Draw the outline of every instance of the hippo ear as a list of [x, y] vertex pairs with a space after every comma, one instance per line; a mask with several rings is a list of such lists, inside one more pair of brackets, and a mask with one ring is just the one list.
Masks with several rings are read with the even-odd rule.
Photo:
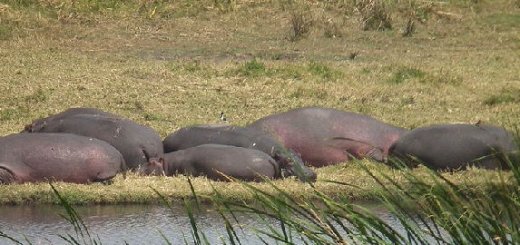
[[27, 132], [33, 133], [34, 132], [40, 132], [46, 127], [47, 123], [47, 121], [45, 120], [41, 121], [37, 120], [29, 125], [29, 130]]
[[20, 132], [22, 133], [30, 133], [32, 129], [32, 124], [26, 124], [24, 128], [25, 129]]

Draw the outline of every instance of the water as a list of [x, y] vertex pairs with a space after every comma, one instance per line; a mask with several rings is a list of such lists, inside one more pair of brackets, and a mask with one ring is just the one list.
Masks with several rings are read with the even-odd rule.
[[[175, 208], [173, 212], [164, 206], [144, 205], [114, 205], [112, 206], [85, 206], [75, 207], [75, 209], [83, 219], [91, 234], [97, 235], [104, 244], [123, 244], [127, 242], [131, 244], [163, 244], [167, 243], [160, 232], [173, 244], [183, 243], [184, 236], [188, 241], [192, 241], [190, 221], [183, 208]], [[66, 242], [57, 235], [75, 234], [72, 225], [59, 214], [65, 214], [65, 210], [59, 206], [5, 206], [0, 208], [0, 231], [1, 231], [20, 240], [24, 240], [24, 234], [32, 244], [66, 244]], [[218, 242], [226, 234], [219, 215], [214, 211], [205, 210], [197, 214], [198, 224], [210, 241]], [[240, 216], [240, 220], [245, 226], [255, 223], [252, 217]], [[250, 233], [243, 236], [247, 237], [254, 234]], [[6, 242], [0, 239], [0, 245]]]
[[[74, 208], [83, 219], [91, 234], [99, 237], [103, 244], [149, 244], [166, 244], [166, 240], [162, 237], [161, 232], [173, 244], [184, 244], [184, 238], [189, 244], [193, 244], [190, 221], [183, 207], [176, 207], [173, 211], [164, 206], [154, 205], [110, 205], [108, 206], [80, 206]], [[72, 225], [59, 214], [65, 214], [65, 210], [59, 206], [44, 206], [0, 206], [0, 231], [5, 233], [21, 241], [25, 240], [24, 236], [33, 244], [68, 244], [57, 235], [75, 234]], [[197, 214], [198, 226], [205, 234], [211, 244], [223, 244], [222, 239], [227, 240], [227, 234], [221, 218], [217, 212], [207, 207]], [[265, 224], [260, 222], [253, 216], [239, 215], [238, 218], [245, 232], [238, 232], [239, 237], [243, 244], [264, 244], [256, 236], [252, 228], [261, 229], [266, 228]], [[397, 228], [402, 227], [396, 218], [379, 206], [372, 205], [371, 210], [390, 225]], [[0, 244], [14, 244], [7, 240], [0, 238]]]

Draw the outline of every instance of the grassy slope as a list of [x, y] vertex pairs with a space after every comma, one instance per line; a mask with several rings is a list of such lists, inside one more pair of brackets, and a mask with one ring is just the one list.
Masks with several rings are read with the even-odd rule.
[[[330, 107], [368, 114], [389, 123], [409, 128], [433, 123], [482, 121], [508, 126], [518, 123], [520, 96], [520, 42], [518, 22], [520, 14], [517, 1], [465, 1], [435, 2], [431, 11], [419, 0], [414, 8], [417, 13], [427, 12], [425, 24], [416, 23], [416, 33], [409, 37], [401, 37], [399, 30], [406, 22], [410, 8], [404, 2], [388, 1], [394, 30], [382, 31], [360, 31], [359, 15], [348, 1], [309, 2], [301, 1], [233, 1], [231, 5], [186, 0], [173, 3], [158, 1], [129, 1], [123, 4], [118, 1], [79, 1], [74, 4], [68, 1], [29, 1], [26, 7], [15, 1], [4, 1], [0, 8], [0, 135], [18, 132], [33, 119], [61, 111], [69, 107], [86, 106], [96, 107], [120, 114], [156, 129], [163, 136], [183, 126], [200, 123], [218, 123], [220, 111], [225, 112], [230, 123], [242, 125], [272, 113], [306, 105]], [[124, 180], [120, 175], [112, 186], [93, 185], [89, 186], [59, 185], [61, 190], [78, 202], [148, 202], [157, 200], [149, 186], [174, 197], [190, 196], [190, 191], [185, 178], [139, 178], [132, 176]], [[48, 184], [35, 185], [0, 186], [0, 203], [52, 202]], [[375, 183], [358, 167], [347, 164], [317, 170], [320, 180], [328, 179], [345, 181], [372, 190]], [[193, 181], [197, 191], [203, 194], [211, 193], [212, 184], [231, 198], [250, 198], [234, 184], [211, 182], [199, 177]], [[494, 172], [474, 170], [446, 176], [458, 183], [469, 182], [472, 187], [498, 175]], [[354, 198], [369, 198], [368, 191], [317, 182], [317, 188], [333, 195], [350, 195]], [[298, 41], [291, 41], [291, 22], [296, 14], [312, 20], [308, 33]], [[297, 195], [307, 195], [307, 187], [293, 180], [283, 180], [273, 182], [291, 190]], [[393, 170], [368, 164], [393, 175]], [[268, 184], [258, 184], [263, 188], [268, 188]]]

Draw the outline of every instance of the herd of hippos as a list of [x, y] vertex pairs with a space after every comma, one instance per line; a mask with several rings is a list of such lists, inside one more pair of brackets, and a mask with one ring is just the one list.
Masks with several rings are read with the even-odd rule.
[[501, 127], [481, 124], [440, 124], [417, 128], [410, 130], [394, 126], [365, 115], [328, 108], [305, 107], [264, 117], [244, 127], [228, 125], [199, 125], [182, 128], [162, 140], [158, 133], [153, 129], [117, 115], [94, 108], [72, 108], [51, 116], [33, 121], [20, 133], [0, 137], [0, 184], [48, 181], [60, 181], [76, 183], [104, 182], [110, 180], [119, 172], [134, 171], [143, 175], [164, 175], [169, 176], [180, 174], [203, 176], [216, 180], [232, 180], [258, 181], [268, 178], [279, 178], [295, 176], [302, 181], [315, 181], [317, 176], [311, 167], [319, 167], [345, 162], [353, 158], [369, 158], [379, 162], [388, 163], [396, 159], [401, 163], [413, 167], [421, 163], [435, 170], [454, 170], [472, 166], [494, 169], [508, 169], [511, 162], [505, 159], [516, 159], [519, 149], [512, 134]]

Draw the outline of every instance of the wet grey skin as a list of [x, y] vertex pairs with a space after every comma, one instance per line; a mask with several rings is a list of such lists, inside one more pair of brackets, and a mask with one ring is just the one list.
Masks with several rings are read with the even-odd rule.
[[60, 181], [76, 183], [80, 183], [103, 182], [111, 180], [116, 174], [126, 169], [124, 159], [120, 152], [109, 144], [103, 141], [87, 137], [72, 134], [50, 133], [43, 133], [41, 134], [14, 134], [0, 138], [0, 183], [4, 184], [34, 182], [49, 181]]
[[220, 144], [253, 149], [261, 151], [267, 154], [275, 160], [279, 165], [282, 176], [296, 176], [302, 181], [316, 181], [316, 173], [311, 169], [305, 166], [299, 156], [279, 143], [275, 139], [261, 131], [254, 129], [249, 129], [237, 126], [219, 125], [200, 125], [182, 128], [166, 137], [163, 141], [164, 149], [165, 153], [184, 149], [205, 144]]
[[[32, 133], [70, 133], [99, 139], [107, 142], [113, 146], [121, 152], [130, 170], [138, 169], [140, 165], [147, 163], [151, 158], [159, 158], [163, 156], [163, 148], [161, 138], [155, 130], [149, 127], [138, 124], [128, 119], [118, 117], [114, 117], [111, 113], [100, 113], [95, 109], [76, 108], [76, 110], [62, 113], [42, 119], [37, 120], [32, 125], [26, 128], [25, 132]], [[90, 113], [83, 114], [85, 111]]]
[[261, 118], [245, 127], [264, 131], [278, 140], [287, 148], [299, 154], [305, 163], [312, 166], [319, 167], [345, 162], [353, 158], [369, 158], [381, 162], [386, 162], [390, 146], [402, 135], [409, 130], [385, 123], [366, 115], [328, 108], [312, 107], [305, 107], [275, 114]]
[[479, 124], [475, 125], [471, 124], [439, 124], [414, 129], [400, 138], [391, 148], [391, 154], [397, 158], [400, 162], [413, 167], [421, 163], [432, 169], [439, 170], [452, 170], [463, 169], [469, 166], [472, 166], [489, 169], [509, 169], [510, 167], [506, 160], [507, 158], [515, 160], [518, 155], [518, 147], [515, 142], [513, 135], [504, 128], [491, 125]]
[[159, 160], [165, 175], [170, 176], [180, 174], [196, 176], [205, 176], [212, 180], [225, 181], [229, 181], [236, 179], [246, 181], [261, 181], [265, 179], [271, 179], [282, 178], [279, 164], [267, 154], [261, 151], [253, 149], [227, 145], [211, 144], [204, 144], [164, 154], [164, 159]]

